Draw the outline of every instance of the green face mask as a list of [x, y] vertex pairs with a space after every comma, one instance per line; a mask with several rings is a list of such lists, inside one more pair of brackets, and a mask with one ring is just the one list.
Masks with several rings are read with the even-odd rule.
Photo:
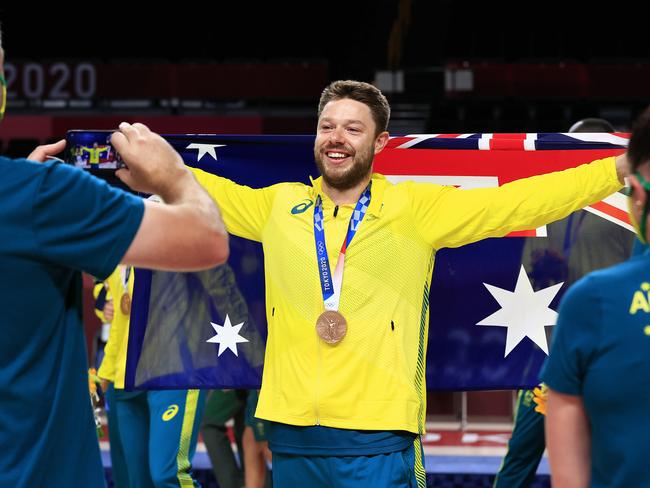
[[632, 209], [632, 203], [631, 186], [628, 191], [628, 213], [632, 224], [636, 231], [638, 238], [645, 245], [649, 244], [646, 237], [647, 229], [647, 218], [650, 205], [650, 183], [643, 178], [639, 172], [635, 172], [634, 175], [645, 190], [646, 194], [646, 203], [643, 210], [640, 222], [637, 222]]
[[6, 105], [7, 91], [7, 83], [2, 73], [0, 73], [0, 87], [1, 91], [0, 98], [0, 122], [4, 117]]

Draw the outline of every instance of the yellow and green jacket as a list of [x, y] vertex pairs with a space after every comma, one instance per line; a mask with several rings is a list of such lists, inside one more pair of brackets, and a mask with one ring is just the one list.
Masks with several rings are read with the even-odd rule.
[[108, 146], [101, 146], [103, 147], [92, 148], [85, 147], [81, 147], [81, 151], [89, 153], [89, 163], [95, 165], [99, 164], [100, 156], [102, 152], [108, 152], [109, 148]]
[[268, 331], [262, 386], [256, 417], [298, 426], [319, 425], [338, 428], [369, 430], [402, 430], [423, 434], [426, 409], [425, 363], [429, 316], [428, 296], [436, 251], [445, 247], [457, 247], [489, 237], [501, 237], [512, 231], [534, 228], [561, 218], [620, 189], [613, 157], [576, 168], [517, 181], [496, 188], [464, 190], [427, 183], [403, 182], [394, 185], [378, 174], [372, 175], [372, 196], [368, 211], [346, 253], [340, 308], [348, 323], [348, 333], [338, 345], [329, 345], [318, 338], [314, 325], [324, 308], [317, 266], [313, 224], [313, 205], [318, 194], [322, 196], [326, 242], [331, 266], [336, 263], [354, 205], [343, 205], [335, 212], [335, 205], [321, 190], [321, 178], [313, 180], [311, 186], [300, 183], [283, 183], [260, 189], [252, 189], [196, 169], [193, 173], [219, 206], [229, 233], [262, 243], [265, 257], [266, 308]]
[[[107, 288], [106, 301], [113, 299], [114, 315], [110, 329], [108, 341], [104, 350], [104, 356], [97, 375], [114, 383], [115, 388], [124, 389], [124, 383], [126, 364], [126, 356], [128, 345], [129, 326], [130, 316], [123, 313], [120, 306], [120, 299], [124, 292], [123, 277], [125, 266], [120, 264], [103, 283], [95, 284], [94, 295], [97, 296], [102, 286]], [[130, 294], [133, 295], [134, 273], [133, 268], [129, 275], [127, 286]], [[108, 322], [101, 311], [96, 310], [96, 313], [103, 322]]]

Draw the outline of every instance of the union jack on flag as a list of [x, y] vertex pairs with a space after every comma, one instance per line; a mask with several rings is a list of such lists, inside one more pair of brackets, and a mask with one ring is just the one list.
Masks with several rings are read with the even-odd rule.
[[[375, 170], [388, 176], [394, 182], [409, 179], [470, 188], [499, 186], [510, 181], [548, 172], [561, 170], [602, 157], [620, 154], [627, 145], [629, 135], [624, 133], [533, 133], [511, 134], [474, 133], [470, 134], [433, 134], [413, 135], [392, 138], [385, 152], [378, 155], [375, 164]], [[627, 212], [625, 196], [619, 192], [601, 201], [584, 209], [633, 232]], [[545, 226], [535, 230], [512, 233], [511, 236], [546, 236]], [[417, 152], [393, 152], [392, 149], [425, 149]], [[492, 151], [489, 155], [477, 151]]]

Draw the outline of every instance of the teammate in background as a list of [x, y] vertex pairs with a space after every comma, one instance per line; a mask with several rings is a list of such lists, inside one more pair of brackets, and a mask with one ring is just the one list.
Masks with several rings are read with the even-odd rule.
[[[114, 385], [104, 379], [101, 386], [104, 397], [104, 406], [106, 414], [110, 448], [111, 470], [112, 481], [116, 488], [128, 487], [127, 463], [120, 436], [118, 419], [116, 415]], [[109, 337], [111, 325], [114, 319], [114, 302], [108, 279], [104, 281], [97, 281], [93, 289], [93, 293], [95, 300], [95, 312], [102, 323], [102, 336], [105, 335], [104, 344], [100, 357], [96, 358], [98, 368], [104, 357], [105, 347]]]
[[80, 146], [73, 149], [73, 153], [76, 167], [83, 168], [88, 166], [85, 161], [83, 157], [83, 152], [81, 147]]
[[131, 305], [134, 281], [133, 267], [119, 265], [106, 281], [107, 287], [111, 292], [114, 302], [110, 333], [103, 360], [97, 374], [101, 379], [109, 382], [108, 390], [113, 389], [112, 416], [115, 420], [119, 439], [118, 452], [122, 451], [128, 486], [153, 488], [199, 486], [191, 471], [191, 461], [195, 452], [205, 399], [205, 393], [198, 390], [150, 390], [126, 392], [124, 388]]
[[[214, 473], [219, 485], [228, 488], [271, 486], [271, 477], [267, 475], [267, 461], [271, 459], [266, 440], [268, 422], [254, 417], [257, 401], [257, 390], [230, 389], [212, 391], [207, 403], [202, 428], [203, 439], [212, 463]], [[213, 306], [223, 316], [229, 316], [234, 323], [247, 322], [250, 332], [259, 330], [236, 281], [234, 270], [226, 263], [212, 272], [199, 274], [206, 294], [214, 299]], [[265, 347], [260, 333], [248, 334], [249, 352], [247, 356], [251, 365], [261, 371]], [[240, 466], [238, 467], [233, 453], [225, 424], [231, 417], [234, 421], [234, 435], [239, 456]], [[194, 315], [194, 322], [188, 316], [182, 321], [189, 324], [203, 320]], [[141, 357], [140, 365], [147, 364], [146, 354]], [[176, 293], [172, 292], [175, 297], [179, 291], [184, 295], [184, 284]], [[181, 305], [174, 308], [183, 314]], [[167, 282], [166, 290], [174, 289]], [[163, 333], [161, 328], [157, 328], [157, 334]], [[165, 321], [169, 320], [170, 314], [166, 314]]]
[[268, 468], [272, 460], [272, 455], [268, 445], [268, 430], [269, 422], [255, 416], [259, 395], [259, 390], [248, 390], [245, 417], [245, 427], [242, 441], [244, 453], [245, 488], [260, 488], [272, 486], [271, 479], [269, 475]]
[[[547, 225], [548, 238], [528, 238], [521, 259], [536, 291], [563, 282], [565, 290], [584, 275], [594, 270], [611, 266], [629, 259], [634, 238], [634, 234], [627, 229], [584, 210], [578, 210], [566, 218]], [[544, 431], [544, 415], [536, 411], [533, 390], [520, 390], [515, 409], [515, 421], [507, 452], [494, 481], [494, 488], [530, 487], [534, 481], [537, 469], [546, 447]], [[608, 121], [598, 118], [586, 118], [570, 126], [569, 133], [611, 133], [616, 131]]]
[[[650, 399], [650, 367], [649, 284], [650, 255], [643, 253], [618, 265], [590, 273], [572, 286], [562, 299], [549, 357], [542, 370], [541, 377], [548, 387], [546, 430], [552, 483], [555, 488], [598, 486], [632, 487], [648, 486], [649, 479], [645, 446], [650, 435], [650, 424], [647, 420], [647, 406]], [[648, 242], [650, 193], [650, 109], [646, 109], [634, 124], [627, 151], [630, 168], [629, 214], [639, 238], [644, 244]]]
[[[220, 488], [240, 488], [244, 486], [244, 460], [243, 439], [246, 405], [247, 390], [233, 389], [226, 390], [213, 390], [209, 394], [204, 412], [201, 430], [202, 437], [212, 464], [213, 472]], [[231, 418], [233, 422], [233, 431], [239, 457], [239, 467], [231, 446], [226, 424]]]

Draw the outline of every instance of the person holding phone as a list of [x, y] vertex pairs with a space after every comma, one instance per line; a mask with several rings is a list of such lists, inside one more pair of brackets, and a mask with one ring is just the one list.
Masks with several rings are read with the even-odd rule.
[[[0, 158], [0, 307], [3, 311], [0, 321], [0, 406], [0, 486], [61, 488], [76, 487], [92, 488], [106, 486], [93, 415], [88, 396], [88, 368], [82, 323], [81, 270], [104, 280], [119, 263], [149, 268], [172, 270], [195, 270], [213, 267], [225, 261], [229, 253], [228, 240], [218, 208], [185, 167], [179, 154], [162, 138], [143, 125], [122, 123], [110, 140], [129, 168], [118, 170], [117, 176], [133, 189], [161, 196], [165, 203], [149, 202], [112, 187], [83, 171], [57, 161], [43, 162], [65, 148], [65, 141], [36, 148], [30, 155], [31, 160]], [[0, 118], [3, 113], [7, 86], [3, 71], [4, 53], [0, 35]]]

